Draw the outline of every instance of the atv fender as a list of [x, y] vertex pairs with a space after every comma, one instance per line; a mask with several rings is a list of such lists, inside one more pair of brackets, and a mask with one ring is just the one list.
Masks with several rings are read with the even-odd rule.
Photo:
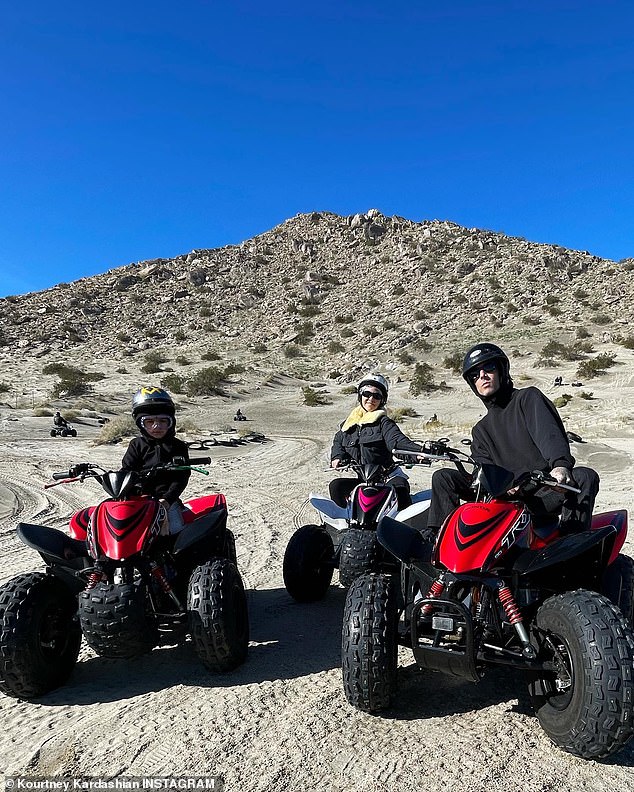
[[25, 523], [19, 523], [16, 530], [23, 543], [36, 550], [53, 573], [67, 585], [78, 592], [84, 588], [85, 580], [77, 576], [77, 572], [92, 566], [93, 562], [89, 557], [85, 542], [72, 538], [61, 531], [47, 526]]
[[[613, 524], [599, 529], [563, 536], [542, 549], [523, 553], [515, 562], [512, 570], [524, 577], [532, 577], [547, 571], [551, 583], [556, 581], [565, 588], [577, 587], [577, 578], [580, 586], [584, 580], [587, 587], [588, 572], [599, 578], [606, 567], [611, 556], [617, 532]], [[557, 574], [552, 573], [554, 567], [559, 567]]]
[[415, 562], [415, 560], [429, 560], [430, 552], [430, 545], [424, 539], [419, 531], [409, 525], [389, 517], [385, 517], [380, 520], [377, 529], [377, 538], [380, 544], [399, 560], [405, 563]]

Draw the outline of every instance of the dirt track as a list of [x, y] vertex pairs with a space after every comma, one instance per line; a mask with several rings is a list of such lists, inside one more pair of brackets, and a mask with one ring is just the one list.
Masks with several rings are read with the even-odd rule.
[[[135, 662], [100, 659], [84, 646], [76, 669], [66, 686], [32, 703], [0, 696], [0, 768], [7, 774], [143, 775], [223, 774], [227, 790], [248, 792], [280, 790], [344, 792], [480, 790], [591, 790], [595, 792], [634, 789], [634, 741], [610, 762], [600, 764], [574, 758], [552, 746], [532, 713], [523, 677], [508, 671], [490, 675], [478, 685], [416, 670], [410, 653], [401, 649], [398, 700], [393, 711], [379, 717], [358, 713], [347, 704], [342, 691], [339, 652], [344, 590], [334, 585], [324, 601], [310, 606], [293, 603], [282, 584], [282, 555], [310, 489], [325, 491], [329, 477], [324, 459], [335, 426], [345, 412], [345, 401], [316, 413], [314, 423], [306, 424], [306, 408], [297, 409], [295, 391], [276, 393], [275, 418], [260, 401], [259, 425], [272, 440], [266, 444], [213, 449], [212, 479], [228, 498], [231, 527], [237, 537], [238, 560], [248, 592], [252, 641], [247, 664], [227, 676], [208, 675], [187, 646], [159, 649]], [[116, 466], [122, 456], [122, 447], [92, 447], [88, 428], [75, 440], [47, 439], [42, 418], [2, 423], [0, 471], [0, 583], [20, 572], [43, 567], [37, 555], [17, 542], [13, 532], [17, 521], [40, 522], [62, 528], [73, 509], [96, 500], [100, 491], [92, 484], [42, 489], [53, 471], [84, 458]], [[582, 453], [595, 454], [603, 466], [601, 504], [632, 508], [632, 439], [595, 437]], [[204, 476], [195, 476], [186, 494], [193, 496], [211, 486]]]

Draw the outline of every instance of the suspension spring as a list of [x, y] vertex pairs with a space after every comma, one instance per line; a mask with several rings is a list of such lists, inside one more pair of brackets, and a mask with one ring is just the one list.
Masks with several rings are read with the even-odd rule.
[[171, 587], [162, 570], [155, 562], [152, 562], [151, 567], [151, 571], [153, 576], [158, 582], [162, 590], [167, 594], [171, 594]]
[[94, 588], [100, 581], [104, 580], [106, 576], [100, 571], [96, 570], [91, 572], [84, 590], [88, 591]]
[[[428, 593], [426, 599], [435, 599], [440, 597], [444, 591], [445, 585], [443, 576], [432, 582]], [[422, 607], [421, 612], [423, 616], [429, 615], [433, 609], [433, 605], [431, 603], [427, 603]]]
[[523, 618], [517, 604], [509, 587], [504, 584], [501, 584], [499, 590], [499, 599], [504, 609], [510, 624], [515, 625], [523, 622]]

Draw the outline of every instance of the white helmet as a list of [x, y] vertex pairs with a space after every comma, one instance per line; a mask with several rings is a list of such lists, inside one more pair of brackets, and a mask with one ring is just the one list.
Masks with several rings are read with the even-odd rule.
[[369, 373], [361, 379], [358, 385], [357, 390], [359, 397], [359, 402], [361, 399], [361, 392], [364, 386], [369, 385], [375, 386], [383, 395], [382, 404], [386, 403], [388, 398], [389, 386], [387, 379], [383, 375], [376, 373]]

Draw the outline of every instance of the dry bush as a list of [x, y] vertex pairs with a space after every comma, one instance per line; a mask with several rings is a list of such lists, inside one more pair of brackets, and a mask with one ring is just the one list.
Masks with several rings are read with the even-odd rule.
[[133, 437], [138, 433], [138, 429], [131, 415], [122, 415], [114, 418], [102, 427], [101, 431], [93, 443], [96, 445], [115, 444], [127, 438]]

